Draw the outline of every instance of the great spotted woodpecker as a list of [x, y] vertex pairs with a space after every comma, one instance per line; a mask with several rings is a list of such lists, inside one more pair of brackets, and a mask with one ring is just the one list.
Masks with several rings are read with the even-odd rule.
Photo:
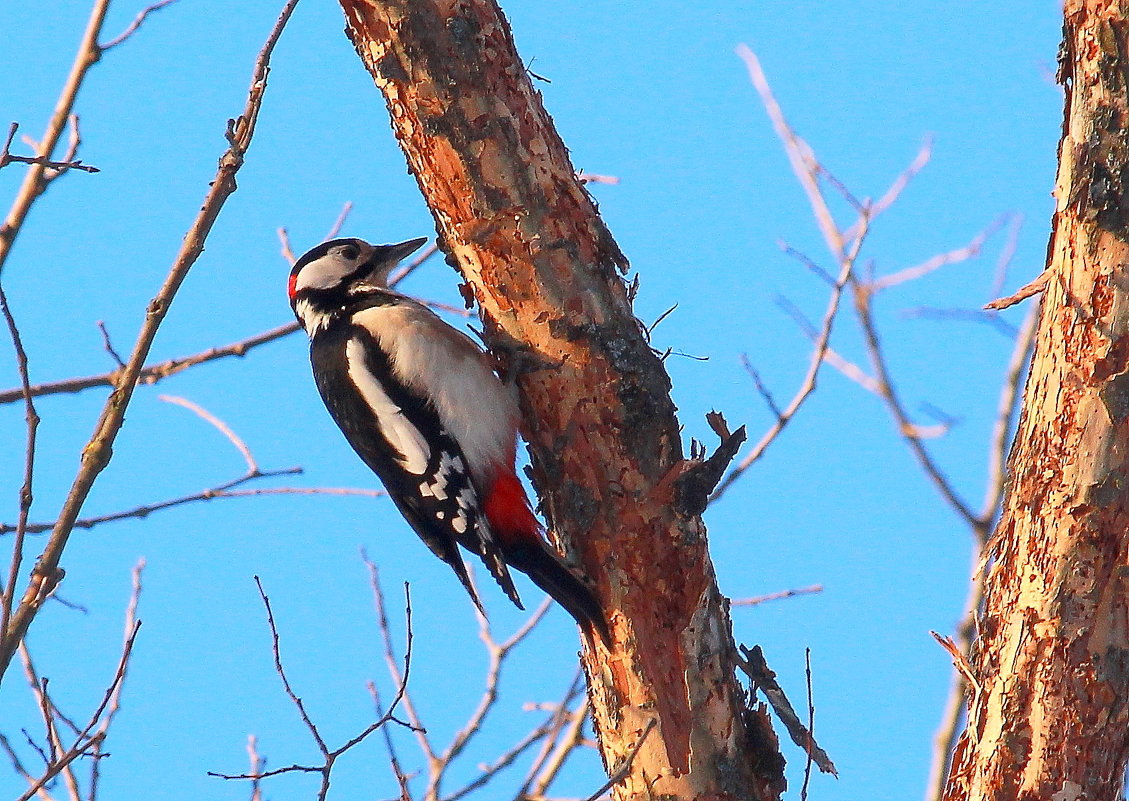
[[329, 412], [361, 459], [379, 476], [402, 515], [433, 552], [452, 568], [480, 611], [482, 607], [457, 548], [458, 544], [479, 556], [502, 589], [519, 608], [523, 607], [508, 568], [521, 570], [566, 609], [581, 626], [608, 639], [608, 628], [592, 591], [566, 567], [546, 543], [514, 468], [520, 414], [513, 388], [498, 378], [484, 353], [470, 338], [448, 325], [423, 305], [387, 287], [388, 274], [397, 263], [425, 243], [425, 238], [376, 247], [358, 239], [337, 239], [320, 244], [296, 261], [289, 278], [290, 306], [310, 337], [310, 351], [315, 383]]

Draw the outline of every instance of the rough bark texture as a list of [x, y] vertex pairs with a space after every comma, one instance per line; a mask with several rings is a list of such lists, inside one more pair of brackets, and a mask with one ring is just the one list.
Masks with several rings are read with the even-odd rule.
[[979, 686], [973, 688], [967, 729], [957, 747], [945, 800], [1111, 801], [1121, 798], [1129, 744], [1129, 608], [1125, 590], [1129, 575], [1129, 284], [1129, 1], [1068, 0], [1060, 76], [1067, 93], [1046, 293], [1038, 340], [1010, 465], [1010, 482], [1002, 518], [990, 546], [993, 560], [972, 665]]
[[[783, 791], [782, 757], [764, 711], [747, 709], [742, 688], [734, 676], [734, 649], [725, 601], [718, 592], [699, 513], [704, 501], [685, 474], [698, 464], [684, 461], [668, 377], [641, 334], [622, 275], [628, 264], [574, 174], [569, 158], [515, 51], [507, 23], [490, 0], [341, 0], [350, 38], [384, 94], [398, 138], [437, 223], [443, 249], [462, 272], [481, 307], [488, 339], [496, 345], [519, 345], [536, 367], [520, 380], [536, 483], [555, 537], [597, 585], [617, 644], [611, 652], [593, 641], [585, 644], [584, 658], [605, 764], [613, 770], [634, 753], [627, 776], [616, 788], [617, 798], [710, 799], [774, 799]], [[652, 719], [658, 724], [638, 745]]]

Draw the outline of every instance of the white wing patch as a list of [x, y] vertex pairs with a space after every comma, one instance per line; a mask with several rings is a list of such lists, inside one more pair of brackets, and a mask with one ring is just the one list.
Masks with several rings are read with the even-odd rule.
[[[403, 298], [396, 305], [371, 307], [355, 315], [353, 322], [365, 327], [390, 355], [394, 374], [411, 389], [431, 399], [444, 427], [459, 444], [471, 471], [482, 470], [512, 458], [519, 415], [515, 393], [503, 384], [483, 360], [481, 351], [469, 338], [442, 322], [429, 310], [408, 298]], [[489, 476], [477, 475], [484, 482]]]
[[419, 475], [425, 474], [430, 456], [430, 449], [424, 436], [404, 415], [401, 409], [386, 393], [379, 382], [368, 369], [365, 363], [365, 346], [356, 338], [351, 338], [346, 345], [346, 358], [349, 376], [368, 405], [376, 415], [383, 435], [401, 455], [400, 462], [408, 472]]

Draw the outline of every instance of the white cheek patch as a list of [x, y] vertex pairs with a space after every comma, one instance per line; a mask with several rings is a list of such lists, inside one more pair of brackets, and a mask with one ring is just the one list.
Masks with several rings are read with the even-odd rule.
[[309, 336], [313, 336], [317, 333], [327, 328], [331, 320], [331, 315], [317, 311], [309, 300], [305, 299], [300, 299], [295, 304], [295, 310]]
[[323, 290], [337, 288], [353, 270], [353, 265], [333, 255], [326, 255], [304, 266], [295, 277], [294, 288], [295, 295], [303, 290], [316, 289]]
[[424, 436], [403, 414], [402, 410], [386, 393], [379, 382], [365, 366], [366, 355], [364, 346], [357, 338], [351, 338], [346, 345], [346, 357], [349, 376], [366, 402], [376, 415], [382, 433], [389, 443], [401, 456], [400, 463], [410, 473], [421, 475], [426, 471], [430, 455], [430, 449]]

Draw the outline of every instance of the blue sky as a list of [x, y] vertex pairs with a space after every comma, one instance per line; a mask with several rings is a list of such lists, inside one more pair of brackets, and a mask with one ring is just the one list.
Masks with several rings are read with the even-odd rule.
[[[608, 224], [641, 279], [636, 312], [648, 324], [678, 303], [655, 332], [655, 345], [708, 360], [672, 355], [667, 361], [686, 436], [713, 442], [702, 416], [716, 408], [757, 437], [771, 420], [739, 362], [746, 353], [779, 397], [790, 397], [806, 366], [808, 342], [775, 304], [781, 295], [817, 318], [827, 290], [777, 245], [782, 239], [827, 266], [821, 238], [734, 47], [743, 41], [756, 51], [787, 115], [829, 168], [859, 196], [878, 196], [932, 135], [933, 161], [875, 227], [862, 256], [887, 273], [962, 245], [1003, 213], [1023, 216], [1009, 289], [1037, 275], [1046, 249], [1062, 98], [1052, 79], [1062, 17], [1056, 3], [707, 2], [673, 3], [511, 3], [506, 6], [522, 57], [551, 82], [537, 84], [578, 168], [622, 179], [592, 188]], [[378, 560], [390, 597], [412, 582], [417, 637], [412, 686], [428, 725], [443, 743], [478, 701], [483, 663], [470, 604], [446, 567], [432, 558], [384, 500], [296, 496], [215, 501], [78, 533], [66, 553], [63, 596], [88, 608], [86, 615], [52, 604], [35, 622], [30, 645], [65, 709], [79, 716], [96, 706], [116, 660], [131, 565], [148, 559], [136, 656], [104, 773], [104, 796], [246, 798], [246, 789], [205, 775], [243, 769], [245, 735], [254, 733], [274, 766], [313, 759], [313, 749], [273, 675], [268, 634], [252, 576], [261, 576], [274, 604], [293, 681], [332, 740], [346, 739], [369, 721], [368, 678], [388, 688], [359, 547]], [[733, 612], [737, 640], [760, 644], [794, 700], [802, 700], [804, 648], [812, 648], [819, 739], [840, 767], [840, 780], [814, 779], [813, 798], [918, 798], [949, 679], [949, 660], [927, 631], [950, 631], [967, 590], [969, 535], [920, 474], [876, 398], [829, 370], [806, 409], [759, 465], [706, 514], [722, 592], [738, 598], [821, 582], [825, 593]], [[103, 172], [66, 176], [37, 205], [4, 271], [5, 286], [24, 333], [36, 382], [111, 369], [95, 324], [103, 319], [119, 349], [127, 350], [214, 172], [226, 119], [241, 110], [254, 57], [279, 10], [275, 3], [180, 0], [92, 70], [79, 101], [85, 160]], [[389, 131], [383, 102], [354, 55], [335, 4], [303, 0], [277, 49], [260, 126], [238, 186], [153, 347], [160, 360], [247, 337], [289, 320], [276, 228], [286, 225], [299, 252], [322, 238], [346, 200], [356, 204], [343, 233], [383, 242], [433, 234], [434, 226]], [[211, 487], [242, 473], [242, 458], [214, 429], [157, 394], [185, 396], [223, 419], [244, 438], [264, 469], [303, 465], [306, 473], [275, 485], [373, 487], [376, 481], [350, 452], [316, 398], [300, 336], [139, 389], [111, 463], [85, 507], [96, 515]], [[907, 317], [916, 306], [976, 308], [988, 299], [1004, 235], [995, 235], [983, 255], [883, 295], [876, 308], [899, 388], [920, 421], [931, 404], [959, 421], [933, 449], [961, 493], [978, 505], [997, 387], [1013, 343], [986, 325]], [[2, 116], [38, 137], [52, 108], [89, 11], [81, 2], [0, 5]], [[534, 722], [521, 704], [559, 698], [575, 667], [576, 639], [567, 617], [557, 609], [511, 666], [492, 728], [461, 769], [468, 777]], [[34, 519], [50, 518], [67, 490], [105, 394], [98, 390], [43, 399]], [[385, 798], [395, 792], [378, 742], [340, 764], [331, 797]], [[20, 406], [0, 406], [0, 518], [14, 520], [24, 432]], [[0, 689], [0, 730], [39, 729], [18, 671]], [[426, 298], [456, 303], [456, 275], [437, 262], [411, 277], [405, 289]], [[590, 757], [557, 789], [580, 797], [600, 784]], [[490, 588], [485, 602], [499, 631], [510, 631], [523, 618]], [[312, 779], [286, 777], [267, 787], [270, 798], [311, 797]], [[850, 358], [865, 362], [857, 328], [845, 317], [833, 345]], [[120, 31], [139, 8], [118, 2], [106, 30]], [[18, 383], [7, 345], [0, 347], [0, 385]], [[0, 199], [13, 196], [22, 168], [0, 171]], [[0, 793], [17, 793], [21, 782], [0, 768]], [[795, 792], [802, 755], [785, 745]], [[410, 768], [423, 764], [405, 737], [400, 755]]]

